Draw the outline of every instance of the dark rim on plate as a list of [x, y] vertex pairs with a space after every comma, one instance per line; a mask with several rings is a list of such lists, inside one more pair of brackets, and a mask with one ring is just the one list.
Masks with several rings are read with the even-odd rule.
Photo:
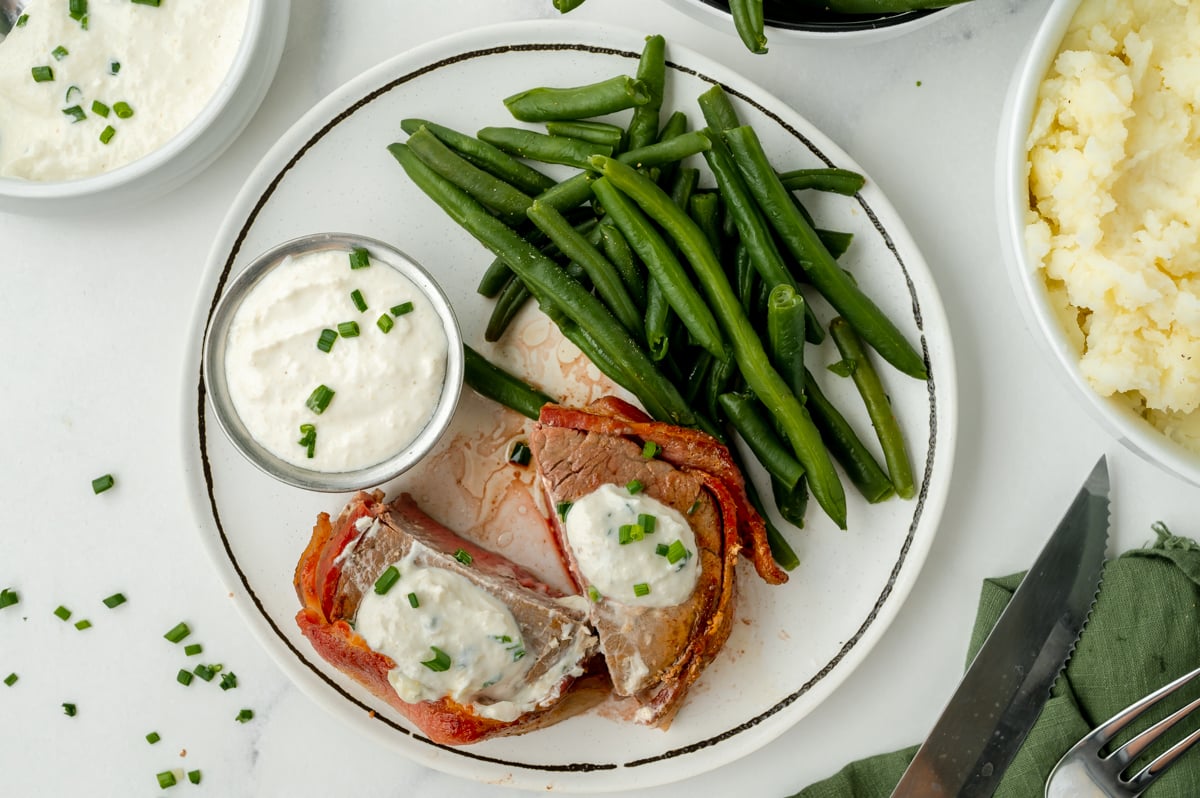
[[[764, 0], [764, 19], [768, 26], [790, 30], [833, 33], [871, 30], [895, 26], [922, 18], [944, 9], [927, 9], [888, 13], [858, 15], [842, 14], [804, 7], [792, 0]], [[727, 0], [698, 0], [703, 4], [727, 13], [731, 12]]]

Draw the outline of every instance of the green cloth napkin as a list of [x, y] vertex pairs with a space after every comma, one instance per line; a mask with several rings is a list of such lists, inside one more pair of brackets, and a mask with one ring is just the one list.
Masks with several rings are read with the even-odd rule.
[[[1058, 679], [1043, 710], [995, 793], [996, 798], [1034, 798], [1042, 795], [1049, 772], [1065, 752], [1092, 729], [1143, 696], [1200, 665], [1200, 544], [1171, 534], [1162, 524], [1154, 525], [1159, 539], [1147, 548], [1132, 550], [1107, 564], [1094, 610], [1063, 675]], [[796, 794], [795, 798], [887, 798], [918, 749], [914, 747], [850, 763], [837, 774]], [[969, 663], [1004, 609], [1022, 577], [1018, 574], [984, 581], [968, 654]], [[1200, 750], [1192, 750], [1146, 793], [1147, 798], [1196, 798], [1200, 793]], [[1139, 730], [1200, 694], [1200, 685], [1194, 685], [1146, 714], [1136, 725]], [[1197, 726], [1186, 722], [1176, 729], [1179, 737]]]

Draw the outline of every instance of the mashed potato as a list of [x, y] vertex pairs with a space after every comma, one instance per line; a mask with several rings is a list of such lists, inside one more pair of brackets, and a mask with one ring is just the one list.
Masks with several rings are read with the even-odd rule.
[[1051, 300], [1080, 355], [1081, 370], [1098, 394], [1122, 398], [1171, 438], [1200, 452], [1200, 155], [1200, 4], [1182, 0], [1084, 0], [1042, 85], [1028, 142], [1030, 203], [1025, 242], [1033, 263], [1040, 265]]

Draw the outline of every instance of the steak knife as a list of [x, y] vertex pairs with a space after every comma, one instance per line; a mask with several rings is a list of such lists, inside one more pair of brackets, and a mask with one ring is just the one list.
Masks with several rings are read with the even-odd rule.
[[892, 794], [892, 798], [984, 798], [991, 796], [1041, 710], [1053, 683], [1065, 665], [1086, 621], [1099, 588], [1105, 558], [1109, 521], [1109, 483], [1106, 461], [1101, 457], [978, 652], [951, 699]]

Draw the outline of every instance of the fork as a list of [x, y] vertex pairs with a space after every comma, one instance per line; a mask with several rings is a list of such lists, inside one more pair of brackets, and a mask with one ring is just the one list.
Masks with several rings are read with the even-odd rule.
[[1062, 757], [1051, 773], [1045, 789], [1045, 798], [1134, 798], [1140, 795], [1189, 749], [1200, 740], [1200, 728], [1160, 755], [1138, 772], [1127, 778], [1124, 773], [1132, 762], [1162, 735], [1200, 706], [1199, 698], [1139, 734], [1106, 757], [1101, 754], [1102, 749], [1130, 723], [1151, 707], [1200, 675], [1197, 669], [1162, 687], [1126, 708], [1084, 737]]

